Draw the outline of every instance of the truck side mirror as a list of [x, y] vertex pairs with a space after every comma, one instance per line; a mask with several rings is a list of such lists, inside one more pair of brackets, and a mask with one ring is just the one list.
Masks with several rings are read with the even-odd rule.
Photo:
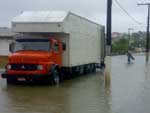
[[15, 45], [14, 41], [13, 43], [12, 41], [9, 45], [9, 51], [12, 52], [13, 52]]
[[67, 50], [66, 49], [66, 44], [64, 43], [63, 42], [62, 47], [63, 51]]

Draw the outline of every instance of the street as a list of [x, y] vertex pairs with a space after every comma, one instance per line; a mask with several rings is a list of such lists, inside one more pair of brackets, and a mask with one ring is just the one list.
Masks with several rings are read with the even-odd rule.
[[150, 63], [146, 64], [145, 62], [145, 58], [144, 54], [134, 54], [135, 60], [132, 64], [127, 64], [127, 56], [112, 56], [111, 73], [111, 87], [106, 87], [104, 83], [104, 77], [103, 73], [100, 69], [95, 73], [87, 75], [80, 76], [70, 80], [65, 80], [61, 85], [57, 86], [23, 86], [7, 85], [5, 80], [0, 79], [0, 113], [149, 113], [150, 109], [149, 104], [150, 106]]

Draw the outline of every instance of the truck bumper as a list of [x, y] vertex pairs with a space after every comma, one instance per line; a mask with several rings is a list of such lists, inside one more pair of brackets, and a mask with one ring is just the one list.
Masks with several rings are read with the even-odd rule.
[[2, 73], [1, 76], [2, 78], [11, 79], [18, 80], [16, 79], [23, 78], [28, 81], [29, 80], [37, 80], [40, 79], [38, 80], [43, 79], [47, 79], [49, 75], [14, 75], [10, 74], [12, 75], [6, 73]]
[[1, 75], [2, 78], [6, 78], [7, 74], [3, 73]]

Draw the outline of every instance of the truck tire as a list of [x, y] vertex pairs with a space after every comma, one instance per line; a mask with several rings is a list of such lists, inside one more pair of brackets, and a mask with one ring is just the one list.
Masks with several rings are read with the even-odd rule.
[[84, 73], [84, 66], [80, 66], [80, 75], [83, 75]]
[[56, 69], [55, 69], [52, 74], [51, 77], [51, 83], [52, 85], [56, 85], [60, 84], [61, 80], [60, 74], [58, 70]]
[[16, 79], [13, 79], [8, 77], [7, 79], [6, 77], [7, 84], [16, 84], [17, 80], [16, 82]]
[[91, 66], [90, 72], [92, 73], [96, 71], [96, 69], [95, 64], [91, 64], [90, 68]]
[[89, 72], [88, 65], [84, 65], [84, 75], [88, 74]]
[[93, 71], [93, 64], [90, 64], [89, 67], [89, 73], [92, 73]]
[[93, 68], [92, 72], [96, 73], [94, 72], [96, 72], [96, 68], [95, 64], [93, 64]]
[[6, 78], [7, 84], [12, 84], [12, 79], [7, 78], [7, 80]]

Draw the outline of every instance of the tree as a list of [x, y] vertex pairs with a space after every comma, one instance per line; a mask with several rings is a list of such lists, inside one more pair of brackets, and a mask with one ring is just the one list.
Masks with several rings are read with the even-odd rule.
[[128, 40], [124, 38], [123, 38], [119, 40], [118, 41], [113, 43], [112, 46], [112, 51], [113, 53], [122, 54], [126, 53], [128, 50]]

